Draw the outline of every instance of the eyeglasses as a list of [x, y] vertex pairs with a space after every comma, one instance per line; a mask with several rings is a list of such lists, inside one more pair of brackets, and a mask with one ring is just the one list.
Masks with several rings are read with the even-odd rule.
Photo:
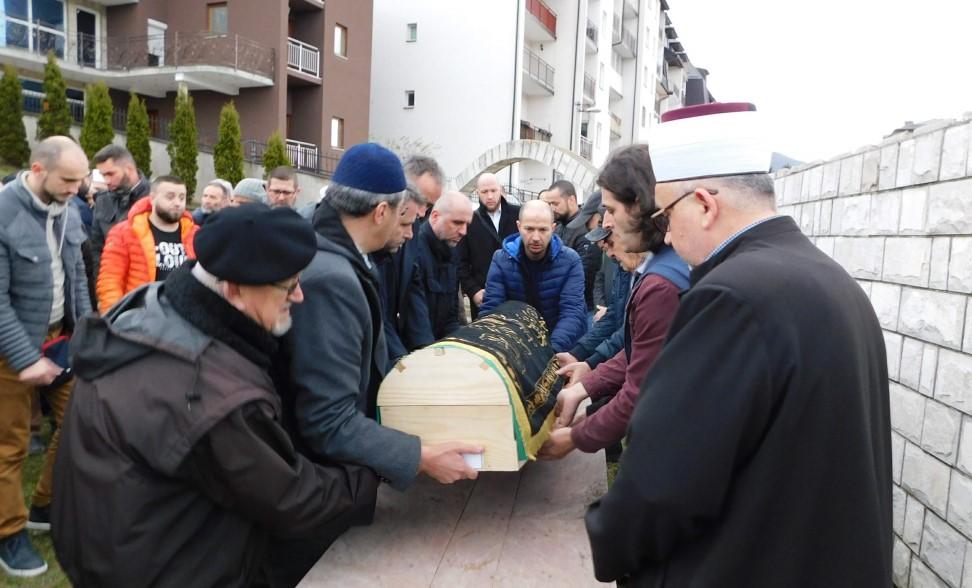
[[274, 189], [267, 190], [269, 194], [285, 196], [289, 196], [294, 194], [295, 192], [294, 190]]
[[277, 289], [282, 290], [286, 292], [288, 297], [292, 296], [297, 289], [300, 285], [300, 281], [299, 276], [295, 281], [288, 285], [283, 285], [274, 283], [268, 284]]
[[704, 189], [711, 194], [717, 194], [718, 190], [714, 189], [700, 188], [693, 188], [693, 189], [681, 195], [668, 205], [652, 214], [650, 218], [652, 222], [658, 231], [665, 233], [670, 230], [670, 217], [672, 209], [681, 201], [685, 198], [695, 193], [700, 189]]

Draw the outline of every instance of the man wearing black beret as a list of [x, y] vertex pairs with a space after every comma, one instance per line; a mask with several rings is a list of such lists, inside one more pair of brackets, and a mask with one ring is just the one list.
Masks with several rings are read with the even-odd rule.
[[298, 276], [315, 255], [315, 237], [312, 228], [292, 210], [253, 205], [225, 210], [211, 218], [194, 239], [198, 262], [188, 262], [161, 283], [149, 284], [129, 293], [103, 317], [88, 315], [80, 323], [73, 340], [73, 362], [77, 383], [64, 423], [55, 474], [56, 500], [52, 512], [52, 532], [59, 561], [73, 584], [83, 586], [246, 586], [260, 567], [271, 536], [316, 536], [337, 518], [352, 510], [360, 496], [373, 496], [378, 479], [372, 474], [354, 475], [354, 466], [338, 468], [315, 465], [297, 454], [281, 424], [281, 407], [267, 371], [279, 336], [290, 328], [290, 307], [304, 300]]

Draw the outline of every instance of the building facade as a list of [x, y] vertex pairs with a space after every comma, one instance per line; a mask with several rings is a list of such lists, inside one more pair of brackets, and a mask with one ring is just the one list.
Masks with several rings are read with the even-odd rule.
[[[546, 141], [600, 165], [615, 147], [646, 140], [651, 126], [663, 111], [686, 104], [688, 79], [703, 90], [698, 102], [710, 100], [703, 73], [692, 66], [671, 25], [665, 0], [473, 0], [445, 3], [428, 0], [377, 0], [375, 5], [371, 124], [372, 138], [394, 144], [407, 137], [439, 159], [448, 176], [456, 174], [494, 146], [522, 139]], [[540, 162], [525, 161], [511, 165], [500, 177], [527, 198], [559, 178], [559, 171]]]
[[308, 171], [330, 172], [345, 146], [367, 140], [369, 123], [368, 100], [371, 76], [372, 2], [355, 0], [300, 0], [0, 0], [0, 57], [19, 68], [28, 101], [38, 98], [46, 54], [52, 50], [58, 58], [77, 117], [83, 109], [83, 85], [103, 80], [111, 90], [117, 113], [126, 109], [130, 90], [145, 97], [154, 135], [165, 138], [179, 84], [186, 84], [194, 99], [200, 142], [205, 145], [215, 143], [220, 108], [232, 99], [240, 113], [242, 135], [249, 157], [259, 156], [267, 138], [276, 130], [287, 140], [288, 151], [297, 166]]

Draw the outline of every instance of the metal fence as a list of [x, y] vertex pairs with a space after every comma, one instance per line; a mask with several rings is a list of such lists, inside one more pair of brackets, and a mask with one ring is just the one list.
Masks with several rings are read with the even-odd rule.
[[[322, 154], [316, 145], [288, 140], [285, 148], [293, 166], [298, 171], [328, 178], [332, 176], [340, 158], [332, 155]], [[247, 162], [262, 165], [267, 146], [266, 142], [251, 140], [243, 141], [244, 148], [244, 158]]]
[[288, 59], [287, 63], [288, 67], [315, 77], [320, 77], [320, 50], [316, 47], [293, 38], [288, 38]]
[[554, 79], [555, 69], [531, 50], [529, 48], [525, 48], [523, 69], [535, 80], [551, 92], [554, 92]]

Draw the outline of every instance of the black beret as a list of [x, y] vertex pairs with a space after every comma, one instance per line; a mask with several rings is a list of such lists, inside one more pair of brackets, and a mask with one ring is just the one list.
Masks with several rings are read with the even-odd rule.
[[196, 234], [194, 244], [197, 260], [205, 270], [222, 280], [240, 284], [260, 285], [279, 282], [300, 273], [312, 260], [316, 251], [316, 237], [312, 226], [296, 212], [288, 208], [271, 209], [265, 205], [253, 203], [234, 208], [226, 208], [212, 215]]

